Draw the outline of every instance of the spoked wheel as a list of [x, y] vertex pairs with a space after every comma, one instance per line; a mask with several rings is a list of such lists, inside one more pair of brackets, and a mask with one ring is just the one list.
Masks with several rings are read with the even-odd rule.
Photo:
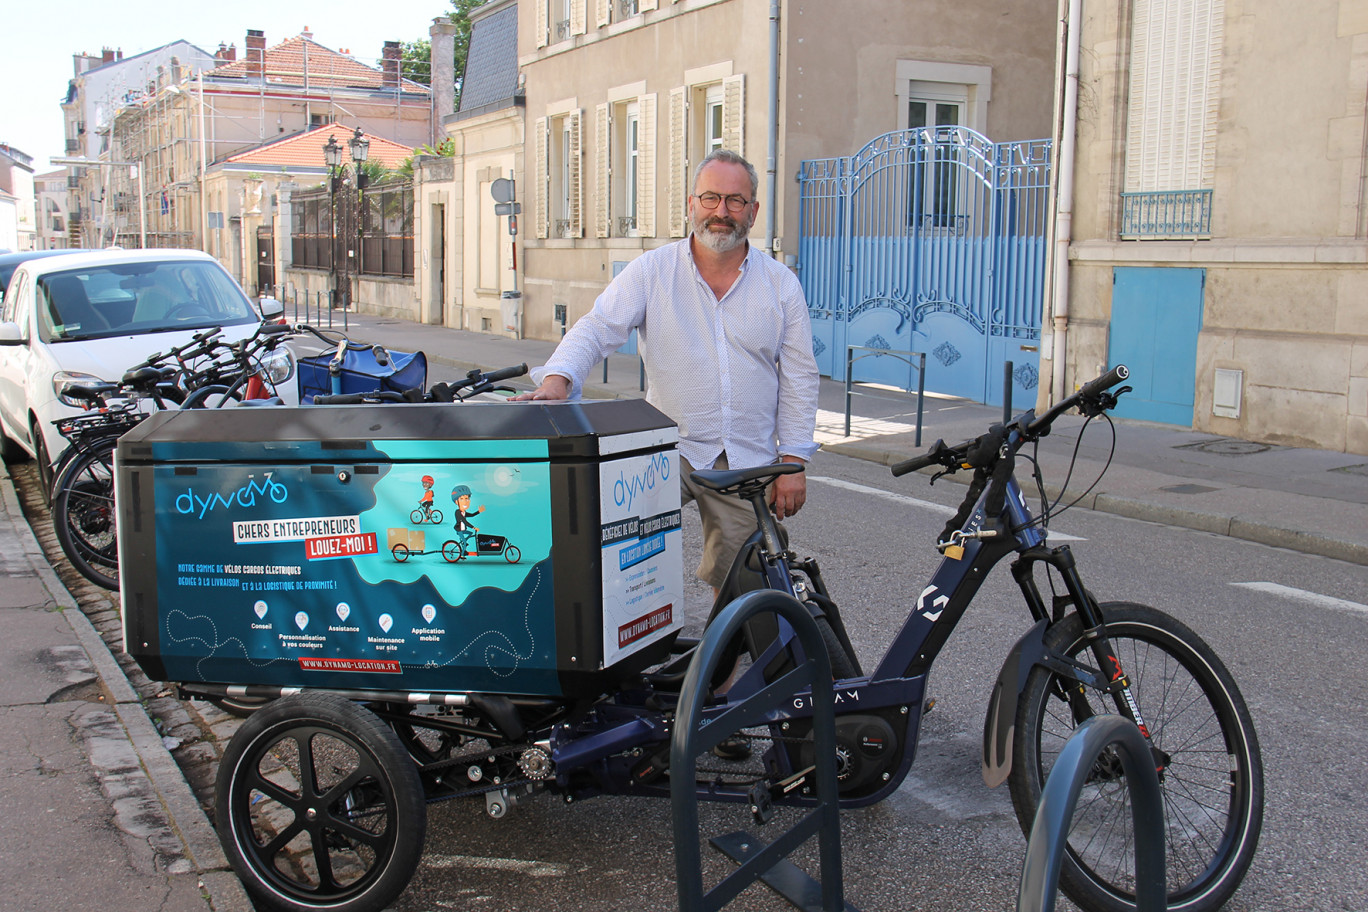
[[77, 456], [68, 465], [55, 486], [56, 491], [52, 506], [53, 529], [63, 550], [75, 569], [92, 582], [111, 590], [119, 589], [116, 516], [114, 497], [113, 454], [115, 443], [113, 439], [89, 452]]
[[232, 866], [249, 891], [270, 909], [298, 912], [326, 909], [330, 912], [379, 912], [401, 894], [417, 868], [424, 842], [426, 809], [417, 768], [394, 732], [374, 714], [341, 697], [325, 694], [305, 694], [278, 699], [250, 716], [228, 744], [216, 781], [216, 816], [221, 841]]
[[411, 554], [410, 550], [404, 543], [398, 543], [392, 548], [391, 552], [394, 559], [399, 562], [405, 562]]
[[505, 551], [505, 559], [510, 563], [516, 563], [520, 560], [521, 552], [516, 546], [509, 544]]
[[444, 543], [442, 547], [442, 554], [445, 560], [449, 562], [457, 562], [462, 560], [466, 557], [464, 546], [458, 541], [451, 540]]
[[[1178, 912], [1208, 912], [1222, 907], [1237, 889], [1252, 860], [1260, 834], [1264, 799], [1262, 765], [1257, 739], [1245, 702], [1224, 665], [1193, 631], [1164, 613], [1141, 605], [1114, 603], [1101, 605], [1112, 653], [1124, 669], [1155, 749], [1164, 800], [1169, 909]], [[1129, 795], [1118, 760], [1105, 754], [1090, 772], [1073, 819], [1061, 876], [1061, 889], [1081, 908], [1106, 912], [1130, 912], [1135, 909], [1134, 842]], [[1019, 821], [1029, 834], [1044, 783], [1064, 745], [1079, 723], [1093, 714], [1118, 712], [1112, 697], [1075, 687], [1067, 692], [1054, 674], [1039, 666], [1031, 672], [1018, 709], [1010, 789]], [[1046, 633], [1046, 645], [1095, 668], [1079, 616], [1073, 614]]]
[[422, 524], [425, 520], [425, 513], [420, 509], [413, 509], [410, 514], [410, 520], [413, 525]]

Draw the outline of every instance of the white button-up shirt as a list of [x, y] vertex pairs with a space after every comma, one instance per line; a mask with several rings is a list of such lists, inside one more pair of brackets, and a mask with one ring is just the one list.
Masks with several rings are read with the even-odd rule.
[[592, 311], [577, 321], [567, 333], [546, 365], [530, 372], [538, 385], [547, 374], [562, 375], [572, 382], [571, 397], [579, 397], [584, 379], [598, 362], [622, 345], [636, 327], [647, 378], [647, 400], [679, 424], [679, 451], [695, 468], [709, 468], [724, 451], [732, 468], [745, 468], [772, 463], [780, 456], [796, 456], [808, 461], [819, 447], [813, 440], [819, 381], [806, 302], [798, 280], [788, 268], [751, 246], [732, 287], [718, 300], [693, 261], [689, 237], [648, 252], [632, 261], [598, 298]]

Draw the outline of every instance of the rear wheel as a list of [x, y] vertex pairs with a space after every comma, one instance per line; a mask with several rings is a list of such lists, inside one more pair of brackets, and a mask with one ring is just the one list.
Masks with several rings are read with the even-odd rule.
[[119, 589], [116, 511], [114, 499], [113, 457], [115, 440], [96, 443], [90, 451], [76, 456], [65, 468], [55, 487], [56, 492], [52, 505], [52, 520], [58, 541], [73, 567], [86, 578], [98, 585], [111, 590]]
[[[1264, 799], [1262, 763], [1256, 736], [1245, 702], [1228, 671], [1206, 643], [1179, 621], [1154, 609], [1135, 604], [1113, 603], [1100, 605], [1111, 650], [1130, 681], [1160, 767], [1169, 893], [1167, 908], [1176, 912], [1209, 912], [1225, 905], [1238, 887], [1251, 862], [1260, 834]], [[1105, 753], [1089, 774], [1072, 821], [1060, 887], [1080, 908], [1102, 912], [1132, 912], [1136, 908], [1133, 833], [1130, 798], [1118, 758]], [[1032, 670], [1018, 707], [1010, 791], [1020, 823], [1029, 835], [1045, 780], [1075, 727], [1091, 715], [1119, 712], [1113, 697], [1075, 686], [1066, 689], [1058, 676], [1040, 666]], [[1096, 668], [1081, 620], [1075, 613], [1048, 631], [1045, 645], [1066, 656]]]
[[426, 811], [418, 769], [393, 731], [371, 712], [343, 698], [326, 694], [306, 694], [278, 699], [251, 716], [232, 738], [221, 762], [216, 785], [216, 814], [220, 838], [231, 865], [249, 891], [268, 908], [293, 912], [379, 912], [403, 892], [419, 863], [425, 835]]
[[53, 488], [54, 478], [54, 469], [41, 427], [35, 421], [30, 428], [30, 439], [32, 440], [44, 504], [48, 506], [52, 506], [54, 494]]

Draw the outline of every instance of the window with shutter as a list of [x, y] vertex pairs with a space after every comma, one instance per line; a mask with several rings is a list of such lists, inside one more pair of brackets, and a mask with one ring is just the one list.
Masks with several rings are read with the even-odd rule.
[[549, 30], [550, 12], [548, 4], [557, 2], [557, 0], [534, 0], [536, 20], [535, 26], [536, 48], [546, 47], [549, 42]]
[[610, 152], [612, 147], [610, 105], [605, 102], [596, 106], [595, 113], [595, 137], [596, 141], [595, 156], [595, 237], [605, 238], [610, 236], [611, 208], [611, 192], [610, 187], [611, 175]]
[[637, 177], [638, 191], [636, 207], [636, 230], [640, 237], [655, 237], [655, 204], [657, 163], [655, 154], [657, 121], [656, 116], [656, 94], [648, 94], [639, 97], [640, 116], [639, 145], [637, 160]]
[[1224, 0], [1135, 0], [1132, 28], [1122, 235], [1162, 237], [1204, 235], [1210, 232], [1211, 188], [1214, 182], [1215, 141], [1220, 93], [1220, 58], [1223, 44]]
[[722, 146], [744, 157], [744, 73], [725, 78], [722, 84]]
[[688, 169], [689, 165], [687, 146], [688, 87], [681, 86], [671, 90], [669, 102], [668, 204], [669, 231], [671, 237], [684, 237], [687, 233], [687, 223]]
[[549, 233], [549, 211], [548, 202], [550, 190], [550, 165], [548, 153], [549, 137], [549, 123], [547, 117], [536, 118], [534, 126], [535, 148], [535, 165], [537, 178], [534, 182], [535, 237], [542, 239], [547, 238]]
[[568, 187], [569, 191], [567, 202], [569, 222], [568, 237], [579, 238], [584, 237], [583, 222], [583, 168], [582, 145], [582, 112], [576, 111], [566, 116], [566, 131], [568, 139]]
[[593, 0], [596, 4], [596, 13], [595, 15], [596, 27], [601, 28], [605, 27], [613, 21], [612, 13], [613, 5], [613, 0]]
[[572, 35], [584, 35], [587, 31], [587, 0], [570, 0], [570, 30]]

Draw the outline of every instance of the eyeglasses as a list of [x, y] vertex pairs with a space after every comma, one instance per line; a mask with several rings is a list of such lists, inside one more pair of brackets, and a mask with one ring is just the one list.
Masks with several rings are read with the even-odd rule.
[[705, 209], [713, 210], [717, 208], [720, 202], [725, 201], [727, 210], [733, 213], [738, 213], [742, 211], [753, 202], [738, 194], [732, 194], [724, 196], [713, 192], [705, 192], [694, 196]]

